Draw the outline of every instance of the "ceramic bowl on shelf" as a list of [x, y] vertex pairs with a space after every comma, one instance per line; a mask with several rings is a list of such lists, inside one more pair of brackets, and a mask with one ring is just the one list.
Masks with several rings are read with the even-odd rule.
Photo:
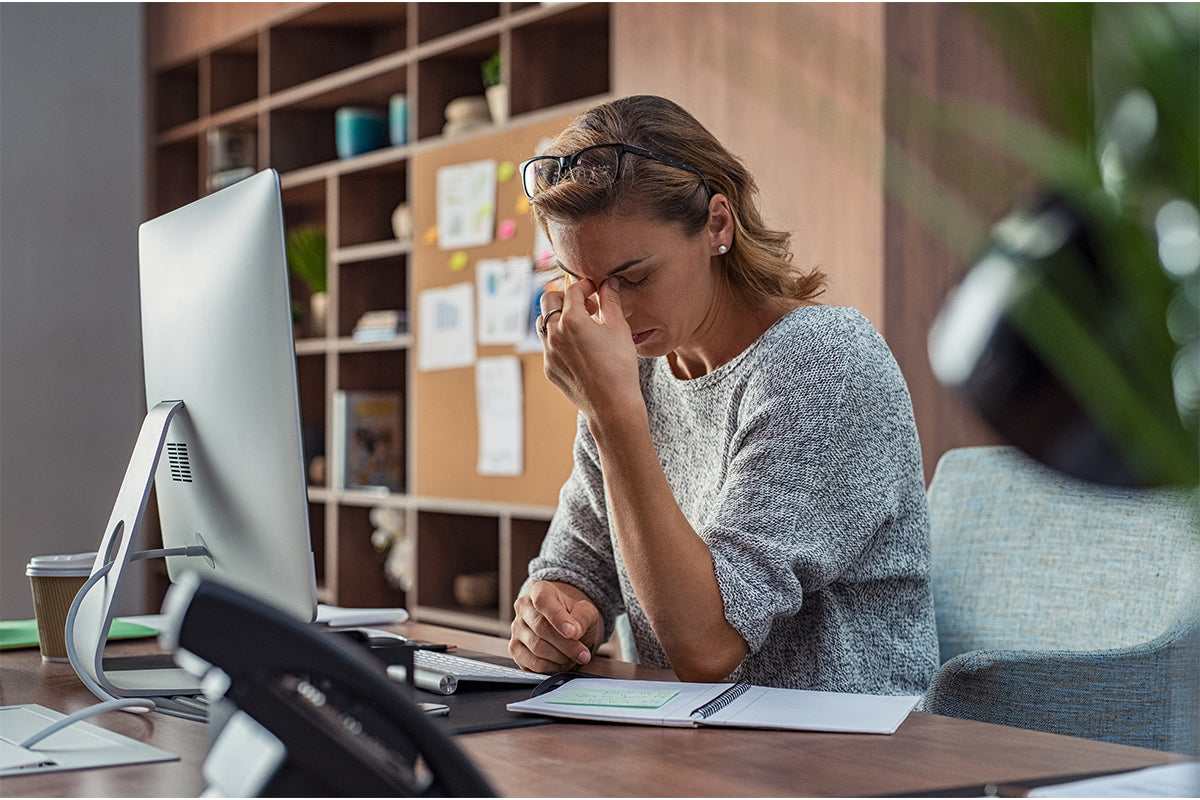
[[335, 113], [335, 139], [338, 158], [345, 159], [388, 146], [389, 142], [389, 122], [387, 113], [380, 109], [354, 106], [339, 108]]
[[496, 606], [498, 602], [498, 572], [480, 572], [463, 574], [456, 576], [453, 583], [453, 592], [455, 601], [464, 608], [487, 608]]

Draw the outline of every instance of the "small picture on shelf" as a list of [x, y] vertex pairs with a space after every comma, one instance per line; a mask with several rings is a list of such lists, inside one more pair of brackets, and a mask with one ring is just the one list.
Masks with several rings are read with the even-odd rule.
[[250, 176], [255, 172], [257, 139], [256, 131], [248, 128], [234, 127], [209, 129], [207, 136], [208, 152], [208, 190], [217, 191]]
[[338, 391], [334, 399], [334, 443], [335, 462], [334, 487], [348, 489], [380, 489], [397, 492], [403, 490], [404, 446], [403, 399], [399, 392], [359, 391]]

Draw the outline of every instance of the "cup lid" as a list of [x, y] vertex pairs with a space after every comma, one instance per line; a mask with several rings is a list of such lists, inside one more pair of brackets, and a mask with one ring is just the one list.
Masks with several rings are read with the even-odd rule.
[[89, 575], [97, 554], [93, 552], [65, 555], [53, 555], [35, 556], [31, 558], [27, 565], [26, 576], [68, 576]]

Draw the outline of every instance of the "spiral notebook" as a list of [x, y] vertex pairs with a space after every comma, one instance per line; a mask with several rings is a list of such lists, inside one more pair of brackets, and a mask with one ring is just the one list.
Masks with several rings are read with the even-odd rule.
[[920, 700], [918, 696], [884, 696], [761, 687], [743, 681], [736, 683], [699, 683], [589, 678], [569, 681], [548, 692], [506, 706], [512, 712], [576, 719], [678, 727], [709, 726], [761, 728], [853, 733], [892, 734]]

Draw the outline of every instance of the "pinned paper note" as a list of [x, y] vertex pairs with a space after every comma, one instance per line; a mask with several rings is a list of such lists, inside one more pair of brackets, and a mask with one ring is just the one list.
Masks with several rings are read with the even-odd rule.
[[419, 300], [418, 368], [422, 370], [433, 370], [469, 366], [475, 361], [474, 314], [474, 297], [472, 283], [463, 283], [448, 287], [431, 289], [421, 292]]
[[480, 475], [511, 476], [520, 475], [523, 470], [523, 395], [520, 360], [515, 356], [499, 356], [480, 359], [476, 365], [476, 395], [479, 434], [477, 471]]
[[495, 219], [497, 162], [493, 160], [484, 160], [465, 164], [442, 167], [437, 171], [437, 212], [438, 246], [442, 249], [467, 248], [492, 243]]
[[678, 690], [593, 689], [581, 686], [569, 688], [556, 694], [555, 699], [548, 701], [556, 704], [597, 706], [631, 708], [658, 708], [664, 705], [678, 694]]
[[532, 262], [528, 257], [513, 257], [506, 259], [482, 259], [476, 263], [476, 286], [478, 302], [478, 340], [480, 344], [518, 344], [526, 332]]

